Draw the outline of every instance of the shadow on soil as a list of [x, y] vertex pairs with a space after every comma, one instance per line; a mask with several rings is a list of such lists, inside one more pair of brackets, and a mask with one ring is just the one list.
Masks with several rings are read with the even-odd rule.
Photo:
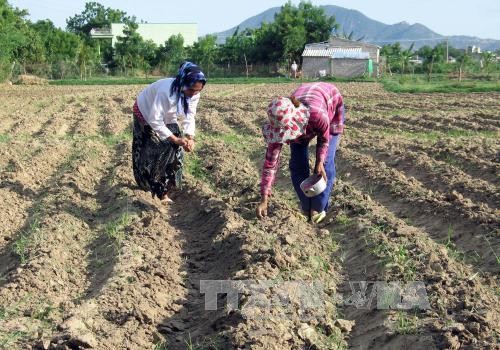
[[224, 294], [218, 294], [217, 310], [206, 310], [205, 303], [205, 295], [200, 293], [200, 280], [230, 280], [235, 272], [242, 269], [244, 265], [242, 248], [243, 242], [237, 232], [230, 228], [230, 224], [224, 212], [220, 208], [218, 204], [216, 208], [204, 205], [200, 198], [194, 198], [190, 193], [182, 192], [173, 197], [174, 203], [170, 209], [172, 218], [168, 222], [179, 231], [180, 237], [183, 242], [183, 255], [184, 263], [180, 270], [185, 272], [185, 297], [176, 302], [183, 306], [176, 314], [162, 322], [158, 326], [158, 330], [166, 336], [166, 345], [168, 349], [205, 348], [230, 348], [230, 340], [221, 335], [226, 328], [238, 324], [241, 320], [240, 316], [224, 311], [226, 303]]

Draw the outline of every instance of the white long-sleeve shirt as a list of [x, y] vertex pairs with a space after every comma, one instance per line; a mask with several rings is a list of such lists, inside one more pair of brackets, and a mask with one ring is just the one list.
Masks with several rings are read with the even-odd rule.
[[170, 95], [170, 89], [175, 78], [167, 78], [156, 81], [141, 91], [137, 98], [137, 104], [142, 115], [151, 128], [159, 134], [161, 141], [167, 138], [173, 134], [166, 126], [166, 124], [177, 123], [178, 116], [184, 116], [182, 123], [182, 127], [185, 134], [194, 136], [195, 132], [195, 118], [196, 110], [200, 97], [199, 93], [188, 99], [188, 111], [186, 116], [183, 109], [178, 110], [177, 103], [176, 94]]

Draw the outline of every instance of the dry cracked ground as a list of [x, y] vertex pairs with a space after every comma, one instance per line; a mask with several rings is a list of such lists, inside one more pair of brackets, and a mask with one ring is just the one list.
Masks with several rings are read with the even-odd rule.
[[282, 160], [268, 219], [256, 220], [253, 212], [259, 199], [258, 184], [265, 146], [260, 133], [267, 103], [273, 96], [289, 94], [298, 84], [208, 85], [203, 92], [197, 119], [197, 151], [186, 156], [186, 177], [183, 189], [174, 195], [174, 203], [164, 206], [136, 188], [131, 169], [131, 105], [142, 86], [0, 86], [0, 213], [0, 348], [18, 349], [499, 349], [499, 165], [500, 93], [455, 94], [393, 94], [372, 83], [338, 83], [348, 106], [347, 128], [337, 156], [338, 176], [326, 221], [317, 227], [302, 220], [288, 176], [287, 149]]

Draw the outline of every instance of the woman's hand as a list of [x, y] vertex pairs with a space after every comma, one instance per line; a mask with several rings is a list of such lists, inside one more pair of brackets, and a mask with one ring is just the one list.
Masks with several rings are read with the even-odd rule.
[[168, 139], [169, 141], [175, 144], [183, 147], [186, 146], [186, 140], [183, 138], [176, 137], [175, 135], [172, 135], [168, 137]]
[[268, 202], [267, 195], [263, 195], [262, 199], [261, 200], [256, 209], [256, 214], [259, 219], [264, 217], [267, 216], [268, 204]]
[[194, 139], [188, 137], [186, 138], [185, 139], [186, 145], [184, 146], [183, 147], [186, 152], [190, 152], [194, 150], [194, 143], [195, 145]]
[[327, 180], [326, 172], [324, 166], [323, 162], [318, 162], [315, 167], [314, 172], [315, 174], [320, 175], [326, 180]]

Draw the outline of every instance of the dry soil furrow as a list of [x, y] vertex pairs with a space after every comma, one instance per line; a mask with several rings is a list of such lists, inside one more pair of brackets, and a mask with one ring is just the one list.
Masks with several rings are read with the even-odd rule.
[[455, 116], [447, 117], [446, 118], [441, 115], [435, 115], [424, 113], [424, 114], [412, 116], [398, 115], [391, 116], [391, 120], [398, 122], [406, 126], [410, 129], [417, 125], [424, 129], [433, 131], [437, 130], [442, 131], [461, 131], [465, 132], [478, 131], [498, 131], [498, 128], [490, 123], [485, 124], [483, 123], [479, 123], [473, 120], [457, 120]]
[[430, 308], [424, 308], [416, 314], [414, 320], [405, 317], [403, 323], [399, 312], [394, 315], [395, 333], [401, 332], [418, 335], [414, 342], [396, 345], [392, 342], [398, 337], [389, 337], [377, 345], [383, 347], [392, 344], [398, 348], [404, 347], [417, 348], [432, 348], [432, 343], [439, 349], [460, 345], [467, 347], [491, 348], [497, 342], [499, 314], [495, 307], [499, 300], [494, 290], [497, 284], [496, 278], [489, 276], [481, 277], [468, 266], [452, 257], [452, 252], [430, 239], [427, 233], [400, 220], [391, 212], [348, 184], [341, 181], [334, 197], [336, 205], [347, 209], [347, 215], [354, 215], [357, 219], [356, 229], [369, 242], [373, 252], [386, 262], [387, 272], [385, 276], [389, 280], [405, 283], [419, 281], [424, 283]]
[[473, 177], [486, 181], [496, 186], [500, 186], [500, 178], [498, 174], [500, 173], [500, 164], [496, 161], [489, 160], [476, 151], [471, 151], [456, 149], [444, 146], [443, 148], [438, 147], [445, 142], [440, 142], [429, 149], [429, 147], [422, 144], [415, 144], [410, 146], [409, 148], [418, 152], [421, 151], [426, 152], [430, 157], [447, 162]]
[[472, 113], [468, 114], [465, 115], [464, 118], [469, 119], [475, 120], [479, 122], [486, 123], [492, 123], [495, 125], [500, 124], [500, 116], [498, 116], [498, 109], [497, 111], [498, 106], [494, 106], [496, 107], [488, 111], [473, 111]]
[[[31, 149], [25, 142], [21, 143], [14, 142], [15, 146], [9, 148], [8, 153], [10, 157], [6, 166], [2, 173], [2, 179], [0, 183], [2, 190], [2, 200], [0, 206], [7, 215], [5, 221], [3, 221], [6, 225], [0, 233], [4, 240], [11, 239], [13, 232], [19, 231], [25, 220], [29, 220], [31, 215], [28, 208], [32, 206], [32, 203], [38, 201], [49, 188], [56, 181], [67, 166], [74, 151], [66, 142], [56, 141], [50, 145], [37, 147], [31, 152], [24, 153], [24, 149]], [[12, 224], [8, 224], [14, 216], [20, 216], [24, 219]], [[52, 154], [49, 159], [46, 154]], [[14, 202], [19, 204], [13, 205]]]
[[[492, 149], [496, 149], [495, 143], [491, 141], [483, 140], [470, 147], [461, 145], [456, 145], [452, 139], [444, 138], [433, 142], [418, 140], [406, 139], [402, 137], [384, 137], [383, 141], [386, 145], [388, 149], [394, 148], [399, 149], [403, 152], [409, 152], [424, 153], [431, 158], [439, 161], [443, 161], [459, 169], [473, 178], [477, 178], [490, 183], [496, 187], [500, 179], [498, 176], [499, 166], [497, 162], [485, 159], [485, 154], [484, 149], [488, 148]], [[363, 137], [371, 140], [376, 143], [378, 137], [364, 133]]]
[[180, 308], [179, 301], [183, 296], [183, 279], [180, 269], [181, 262], [179, 237], [174, 229], [168, 224], [166, 211], [161, 204], [148, 199], [148, 194], [135, 189], [130, 167], [130, 144], [121, 144], [116, 150], [113, 163], [96, 187], [96, 195], [99, 206], [91, 219], [96, 222], [93, 237], [87, 243], [87, 274], [89, 283], [80, 304], [76, 305], [63, 323], [59, 325], [60, 332], [53, 334], [51, 341], [55, 344], [84, 344], [98, 348], [149, 348], [162, 341], [156, 329], [157, 323]]
[[[384, 304], [384, 291], [381, 286], [390, 283], [396, 283], [402, 286], [412, 282], [409, 278], [417, 279], [416, 275], [412, 276], [398, 265], [388, 263], [392, 257], [380, 253], [383, 248], [388, 250], [387, 239], [378, 228], [381, 227], [380, 221], [372, 217], [367, 218], [373, 211], [372, 205], [367, 205], [366, 197], [342, 181], [338, 180], [332, 198], [332, 206], [330, 210], [338, 216], [332, 223], [327, 217], [327, 223], [323, 226], [334, 232], [340, 232], [337, 236], [341, 247], [336, 254], [339, 258], [344, 275], [343, 283], [339, 285], [337, 292], [340, 296], [341, 313], [343, 318], [355, 321], [353, 329], [349, 336], [349, 348], [356, 349], [383, 348], [437, 349], [437, 345], [432, 333], [420, 324], [411, 329], [403, 329], [398, 325], [397, 315], [405, 315], [407, 308], [392, 302], [391, 306]], [[415, 302], [414, 306], [418, 311], [419, 307]], [[422, 309], [418, 313], [421, 317]]]
[[[2, 272], [5, 276], [0, 292], [10, 304], [19, 305], [10, 318], [9, 330], [14, 332], [16, 325], [22, 324], [24, 337], [33, 341], [48, 337], [53, 327], [62, 321], [84, 294], [89, 285], [86, 259], [89, 253], [86, 245], [96, 229], [94, 220], [97, 215], [94, 192], [108, 159], [106, 146], [100, 143], [88, 141], [78, 145], [81, 149], [74, 158], [70, 155], [32, 199], [31, 206], [27, 208], [28, 216], [22, 228], [12, 234], [8, 244], [0, 253]], [[96, 161], [89, 154], [98, 153], [101, 161]], [[43, 316], [38, 315], [43, 311]]]
[[467, 197], [463, 200], [471, 200], [475, 202], [485, 203], [491, 208], [487, 210], [493, 213], [500, 207], [500, 196], [495, 186], [486, 181], [474, 178], [445, 162], [436, 160], [429, 157], [423, 152], [405, 152], [396, 146], [390, 148], [386, 143], [380, 142], [368, 142], [365, 138], [363, 142], [358, 143], [354, 140], [347, 146], [361, 153], [366, 154], [377, 161], [387, 164], [405, 173], [407, 177], [413, 177], [432, 190], [444, 193], [448, 196], [453, 197]]
[[380, 203], [400, 217], [405, 219], [413, 225], [426, 231], [435, 239], [442, 243], [450, 242], [456, 245], [474, 265], [482, 270], [492, 273], [497, 269], [497, 262], [495, 257], [498, 253], [498, 223], [495, 215], [486, 212], [482, 212], [480, 207], [463, 203], [459, 200], [448, 201], [444, 195], [430, 191], [414, 179], [409, 179], [395, 169], [390, 168], [384, 163], [378, 163], [372, 158], [347, 149], [342, 149], [338, 162], [344, 174], [350, 174], [346, 179], [362, 188]]
[[[447, 123], [454, 126], [458, 126], [462, 129], [481, 130], [492, 130], [496, 131], [500, 126], [500, 117], [495, 115], [495, 111], [492, 111], [481, 118], [482, 113], [474, 113], [474, 111], [466, 111], [460, 110], [455, 112], [450, 116], [446, 113], [442, 112], [438, 113], [433, 112], [432, 114], [429, 112], [424, 114], [426, 120], [435, 121], [442, 123]], [[412, 121], [415, 116], [399, 116], [408, 121]], [[490, 118], [486, 117], [490, 115]]]
[[392, 119], [382, 115], [364, 115], [353, 118], [350, 118], [347, 124], [347, 128], [351, 128], [361, 130], [364, 132], [373, 132], [375, 133], [379, 130], [389, 130], [395, 134], [399, 131], [404, 131], [408, 130], [414, 132], [424, 132], [429, 130], [420, 126], [412, 125], [406, 125], [399, 122], [393, 121]]
[[185, 293], [178, 302], [181, 307], [175, 314], [164, 319], [159, 327], [160, 331], [166, 335], [169, 349], [185, 349], [191, 340], [194, 343], [207, 343], [211, 341], [225, 347], [230, 347], [228, 340], [223, 338], [221, 334], [233, 322], [239, 323], [239, 317], [234, 314], [235, 320], [224, 311], [225, 300], [219, 295], [214, 298], [220, 302], [217, 310], [212, 310], [206, 302], [205, 296], [211, 296], [202, 294], [201, 285], [202, 281], [228, 281], [235, 273], [243, 268], [243, 256], [242, 252], [243, 238], [238, 229], [241, 225], [241, 221], [232, 213], [224, 202], [197, 198], [192, 191], [182, 194], [170, 208], [168, 220], [169, 224], [177, 230], [182, 252], [183, 263], [180, 268], [184, 277], [183, 285]]
[[[344, 336], [334, 323], [331, 314], [335, 308], [329, 296], [325, 295], [325, 288], [331, 293], [335, 290], [335, 281], [330, 277], [335, 276], [334, 262], [329, 263], [332, 244], [327, 231], [326, 244], [315, 235], [315, 230], [299, 218], [295, 209], [292, 210], [277, 197], [270, 209], [271, 217], [267, 220], [255, 222], [254, 210], [256, 179], [259, 173], [250, 160], [246, 159], [247, 152], [240, 147], [222, 147], [222, 141], [213, 140], [207, 141], [198, 149], [199, 155], [203, 160], [201, 167], [207, 171], [205, 178], [223, 199], [228, 209], [239, 214], [231, 221], [242, 227], [237, 230], [239, 239], [243, 242], [241, 267], [228, 278], [239, 280], [246, 278], [255, 285], [255, 280], [271, 279], [271, 282], [278, 284], [274, 292], [287, 294], [291, 288], [297, 285], [293, 282], [306, 281], [304, 286], [316, 279], [325, 284], [324, 288], [320, 288], [317, 292], [324, 296], [329, 312], [325, 315], [323, 304], [321, 311], [316, 310], [317, 314], [310, 314], [311, 310], [289, 307], [284, 310], [278, 306], [272, 308], [264, 307], [255, 314], [255, 305], [242, 303], [248, 307], [241, 309], [235, 314], [231, 313], [224, 319], [219, 320], [212, 331], [212, 337], [202, 335], [210, 322], [204, 321], [195, 326], [191, 324], [188, 329], [201, 336], [201, 340], [207, 343], [218, 340], [238, 344], [242, 347], [251, 345], [257, 348], [267, 348], [270, 343], [279, 348], [299, 347], [303, 344], [316, 344], [325, 349], [328, 342], [323, 335], [306, 323], [301, 325], [301, 312], [307, 312], [303, 317], [302, 323], [312, 317], [315, 322], [335, 333], [341, 343]], [[186, 330], [173, 331], [173, 326], [167, 329], [170, 339], [185, 340]], [[198, 314], [201, 308], [201, 302], [194, 300], [191, 308], [183, 314]], [[264, 288], [261, 295], [257, 294], [256, 298], [277, 298], [272, 295], [273, 290]], [[185, 322], [194, 318], [177, 315], [173, 320]], [[233, 324], [228, 340], [223, 325]], [[204, 276], [195, 268], [192, 273], [196, 280]], [[304, 242], [299, 235], [306, 235], [311, 238]], [[245, 291], [243, 299], [250, 298], [249, 293]], [[287, 282], [283, 285], [277, 283], [283, 279]], [[289, 296], [297, 303], [296, 297]], [[196, 250], [191, 254], [197, 255]], [[222, 298], [221, 303], [227, 302]], [[212, 313], [215, 318], [220, 317]], [[275, 329], [269, 332], [270, 327]], [[222, 329], [222, 334], [217, 335]]]
[[[68, 128], [63, 129], [63, 134], [54, 135], [54, 127], [50, 126], [73, 125], [72, 128], [79, 129], [79, 120], [75, 120], [69, 115], [57, 112], [52, 115], [51, 123], [42, 123], [41, 127], [38, 120], [38, 128], [33, 136], [25, 139], [10, 139], [1, 151], [5, 162], [2, 166], [2, 180], [0, 184], [4, 192], [5, 200], [1, 202], [6, 206], [4, 212], [9, 213], [6, 223], [6, 229], [1, 231], [5, 239], [11, 239], [11, 233], [21, 229], [24, 219], [28, 220], [25, 215], [23, 219], [9, 224], [13, 218], [23, 216], [23, 212], [27, 211], [32, 201], [37, 199], [47, 184], [53, 182], [56, 173], [65, 171], [79, 157], [79, 153], [86, 153], [86, 149], [78, 150], [77, 141], [67, 137], [64, 133]], [[11, 205], [14, 199], [19, 205]]]

